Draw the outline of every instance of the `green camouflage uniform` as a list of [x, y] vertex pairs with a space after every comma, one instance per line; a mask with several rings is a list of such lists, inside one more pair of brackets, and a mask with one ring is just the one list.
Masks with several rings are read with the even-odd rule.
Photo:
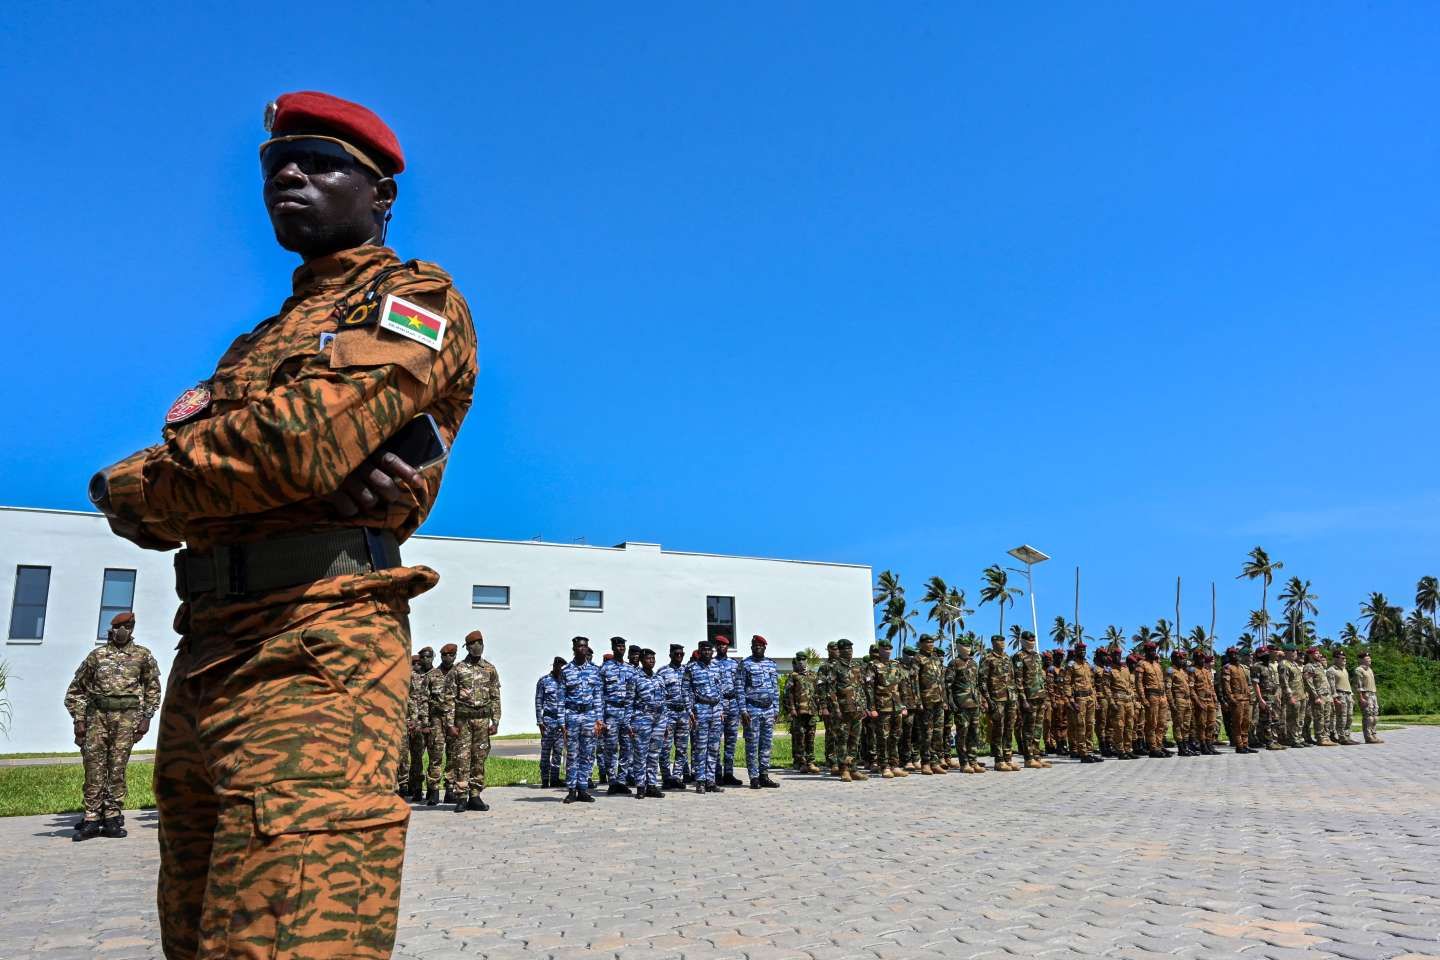
[[947, 704], [945, 673], [946, 668], [941, 653], [937, 650], [928, 655], [917, 656], [918, 682], [922, 713], [920, 721], [922, 728], [922, 763], [934, 766], [945, 763], [948, 755], [948, 745], [945, 740], [945, 715]]
[[1025, 760], [1038, 760], [1044, 757], [1044, 736], [1043, 723], [1046, 698], [1046, 679], [1044, 663], [1039, 653], [1022, 651], [1011, 656], [1019, 709], [1017, 733]]
[[1325, 666], [1318, 662], [1307, 662], [1303, 668], [1303, 678], [1308, 706], [1308, 714], [1305, 732], [1308, 738], [1318, 743], [1334, 742], [1329, 737], [1332, 693]]
[[825, 728], [824, 753], [824, 763], [827, 770], [833, 770], [837, 763], [835, 756], [835, 740], [834, 729], [839, 723], [831, 679], [836, 663], [836, 657], [830, 656], [818, 666], [815, 672], [816, 680], [816, 710], [822, 717]]
[[1303, 680], [1303, 668], [1297, 663], [1287, 658], [1278, 663], [1281, 708], [1284, 714], [1284, 744], [1292, 746], [1301, 741], [1301, 730], [1306, 711], [1307, 700]]
[[[829, 673], [833, 703], [831, 718], [834, 722], [833, 736], [835, 740], [834, 756], [836, 763], [852, 769], [857, 765], [863, 721], [871, 709], [870, 688], [866, 682], [864, 661], [841, 656], [836, 660]], [[827, 722], [827, 742], [832, 735]]]
[[873, 721], [875, 758], [873, 764], [876, 769], [901, 767], [900, 744], [902, 725], [901, 711], [904, 707], [902, 690], [906, 679], [906, 671], [898, 662], [877, 657], [868, 664], [867, 680], [870, 692], [871, 709], [879, 714]]
[[126, 768], [141, 720], [149, 720], [158, 709], [161, 693], [158, 664], [148, 649], [131, 641], [122, 646], [111, 641], [91, 651], [77, 670], [65, 694], [64, 704], [73, 721], [86, 724], [81, 750], [84, 769], [84, 820], [99, 821], [120, 816], [127, 797]]
[[956, 752], [962, 767], [977, 764], [980, 747], [980, 703], [978, 667], [973, 657], [956, 657], [949, 665], [946, 671], [946, 682], [948, 698], [956, 717]]
[[1014, 673], [1011, 661], [1004, 653], [991, 650], [985, 653], [979, 665], [979, 678], [981, 695], [988, 705], [989, 739], [992, 756], [999, 762], [1010, 762], [1013, 754], [1013, 741], [1015, 717], [1015, 696]]
[[808, 670], [804, 673], [791, 672], [786, 679], [782, 699], [782, 708], [787, 720], [791, 736], [792, 767], [800, 771], [813, 762], [817, 704], [817, 675]]
[[1263, 714], [1263, 728], [1261, 732], [1261, 740], [1268, 746], [1281, 745], [1285, 737], [1284, 720], [1280, 675], [1278, 665], [1262, 661], [1253, 668], [1252, 672], [1259, 687]]
[[902, 701], [907, 711], [902, 723], [901, 761], [907, 766], [921, 762], [925, 751], [925, 746], [921, 738], [924, 732], [924, 726], [919, 681], [919, 666], [918, 657], [913, 654], [908, 654], [900, 661], [906, 675], [902, 691]]
[[450, 790], [454, 785], [454, 738], [449, 734], [444, 721], [444, 692], [449, 673], [454, 671], [453, 665], [448, 672], [443, 666], [437, 666], [425, 675], [425, 685], [428, 716], [428, 726], [426, 730], [426, 746], [428, 755], [427, 786], [433, 789], [438, 788], [442, 774], [442, 762], [445, 787]]
[[492, 727], [497, 727], [501, 716], [500, 682], [496, 668], [483, 658], [473, 660], [467, 656], [464, 660], [458, 661], [448, 675], [442, 691], [442, 706], [445, 726], [458, 728], [459, 732], [454, 738], [453, 770], [456, 799], [463, 802], [470, 796], [477, 796], [485, 788], [485, 763], [490, 752]]

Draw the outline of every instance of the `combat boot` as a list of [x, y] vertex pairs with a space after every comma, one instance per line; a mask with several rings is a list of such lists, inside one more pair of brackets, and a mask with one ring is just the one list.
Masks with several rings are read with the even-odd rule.
[[1334, 741], [1326, 737], [1320, 740], [1318, 745], [1323, 747], [1328, 746], [1334, 746], [1339, 745]]
[[971, 763], [969, 768], [971, 773], [976, 774], [983, 774], [987, 772], [987, 768], [980, 764], [978, 760]]
[[576, 802], [578, 798], [576, 789], [567, 789], [567, 793], [562, 802], [568, 804]]
[[908, 778], [909, 774], [903, 767], [892, 768], [892, 772], [896, 778]]
[[1054, 765], [1047, 760], [1042, 757], [1038, 758], [1038, 762], [1042, 768], [1050, 768]]
[[857, 781], [867, 781], [870, 777], [864, 772], [858, 768], [850, 771], [852, 780]]
[[1027, 758], [1024, 762], [1024, 767], [1027, 769], [1043, 769], [1043, 765], [1038, 761], [1033, 758]]
[[919, 772], [923, 775], [934, 775], [935, 771], [930, 763], [926, 763], [921, 765]]
[[486, 812], [490, 809], [488, 804], [478, 794], [469, 798], [467, 805], [468, 809], [473, 811]]
[[447, 785], [444, 794], [443, 802], [446, 804], [452, 804], [457, 802], [456, 796], [453, 787]]
[[586, 788], [579, 788], [576, 793], [576, 798], [579, 802], [590, 803], [595, 802], [595, 798], [590, 794]]
[[810, 774], [818, 774], [822, 772], [820, 768], [812, 762], [807, 764], [803, 772]]
[[750, 789], [755, 790], [761, 789], [761, 785], [759, 780], [757, 776], [757, 778], [751, 778], [748, 785]]
[[759, 779], [760, 783], [763, 788], [779, 788], [780, 784], [770, 777], [768, 770], [762, 770]]
[[843, 782], [851, 782], [853, 779], [847, 767], [842, 765], [838, 767], [839, 773], [839, 779]]
[[[714, 781], [706, 784], [706, 793], [718, 793], [725, 792], [723, 788], [719, 786]], [[735, 779], [732, 776], [731, 779]]]
[[884, 779], [893, 779], [894, 775], [891, 767], [879, 768], [878, 776]]
[[128, 836], [128, 832], [124, 826], [122, 817], [117, 816], [104, 819], [100, 827], [99, 836], [107, 838], [123, 838]]
[[646, 798], [658, 799], [662, 799], [666, 796], [660, 789], [652, 785], [644, 787], [643, 794]]
[[75, 828], [72, 840], [78, 842], [94, 838], [100, 835], [102, 827], [101, 822], [97, 820], [82, 820]]
[[609, 781], [608, 772], [602, 768], [599, 773], [598, 782], [601, 785], [606, 785]]
[[631, 795], [630, 788], [623, 784], [617, 779], [610, 782], [607, 791], [607, 795]]
[[721, 786], [744, 786], [744, 783], [736, 777], [733, 772], [727, 773], [716, 782]]
[[438, 805], [440, 801], [438, 787], [431, 786], [428, 790], [425, 801], [426, 805], [432, 807]]
[[465, 813], [469, 808], [467, 799], [459, 799], [454, 806], [454, 812], [459, 813]]

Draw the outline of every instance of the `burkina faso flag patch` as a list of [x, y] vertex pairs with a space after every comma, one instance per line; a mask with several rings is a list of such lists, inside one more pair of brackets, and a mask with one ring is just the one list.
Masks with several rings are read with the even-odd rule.
[[383, 303], [379, 323], [380, 327], [417, 341], [438, 350], [443, 339], [447, 322], [445, 317], [394, 295], [387, 295]]

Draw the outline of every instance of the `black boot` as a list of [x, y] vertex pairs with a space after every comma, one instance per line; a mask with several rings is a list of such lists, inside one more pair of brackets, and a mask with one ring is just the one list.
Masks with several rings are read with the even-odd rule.
[[609, 780], [607, 772], [602, 769], [599, 774], [598, 779], [599, 784], [604, 785], [608, 784]]
[[1092, 753], [1090, 756], [1092, 762], [1099, 763], [1103, 763], [1104, 761], [1101, 756]]
[[708, 792], [708, 785], [704, 782], [695, 782], [695, 792], [698, 794], [704, 794]]
[[662, 799], [666, 796], [660, 789], [652, 785], [644, 788], [644, 794], [647, 798]]
[[438, 787], [430, 787], [427, 793], [425, 802], [427, 806], [437, 806], [440, 800]]
[[758, 778], [754, 778], [750, 780], [748, 785], [750, 789], [755, 790], [762, 789]]
[[568, 789], [567, 793], [562, 802], [566, 804], [569, 804], [577, 801], [578, 797], [576, 789]]
[[611, 782], [607, 790], [607, 795], [631, 795], [630, 789], [622, 783], [617, 780]]
[[767, 771], [761, 773], [759, 780], [760, 786], [763, 788], [779, 788], [780, 784], [772, 779]]
[[576, 799], [580, 802], [589, 803], [595, 802], [595, 798], [584, 788], [578, 790]]
[[1097, 758], [1093, 755], [1089, 754], [1084, 754], [1079, 757], [1081, 763], [1088, 764], [1097, 762]]
[[637, 799], [642, 799], [642, 800], [646, 798], [646, 793], [644, 788], [637, 788], [634, 793], [634, 797]]
[[467, 800], [461, 799], [455, 803], [454, 812], [459, 813], [464, 813], [469, 809]]
[[75, 828], [72, 840], [78, 842], [90, 839], [100, 835], [102, 827], [101, 822], [97, 820], [82, 820]]
[[468, 809], [473, 811], [486, 812], [490, 809], [488, 804], [478, 794], [469, 798], [467, 805]]
[[726, 774], [716, 782], [722, 786], [744, 786], [744, 782], [737, 778], [732, 771]]
[[105, 819], [100, 827], [99, 833], [101, 837], [110, 838], [123, 838], [129, 835], [123, 824], [123, 818], [118, 816]]
[[445, 790], [443, 803], [452, 804], [457, 802], [455, 793], [452, 786], [447, 786]]
[[[719, 793], [724, 792], [724, 789], [713, 782], [706, 784], [706, 793]], [[734, 779], [732, 776], [730, 779]]]

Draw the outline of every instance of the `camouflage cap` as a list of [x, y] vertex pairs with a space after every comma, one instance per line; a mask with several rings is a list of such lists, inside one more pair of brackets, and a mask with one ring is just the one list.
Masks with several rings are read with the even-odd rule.
[[906, 645], [902, 651], [903, 655], [908, 656], [914, 656], [918, 655], [918, 649], [915, 647]]
[[116, 614], [112, 619], [111, 624], [112, 627], [126, 626], [133, 626], [136, 621], [135, 614], [131, 611], [124, 611]]
[[838, 646], [838, 641], [831, 641], [826, 643], [826, 650], [835, 650]]
[[458, 649], [457, 645], [453, 643], [447, 643], [441, 647], [440, 651], [442, 655], [447, 654], [453, 654], [457, 653]]

